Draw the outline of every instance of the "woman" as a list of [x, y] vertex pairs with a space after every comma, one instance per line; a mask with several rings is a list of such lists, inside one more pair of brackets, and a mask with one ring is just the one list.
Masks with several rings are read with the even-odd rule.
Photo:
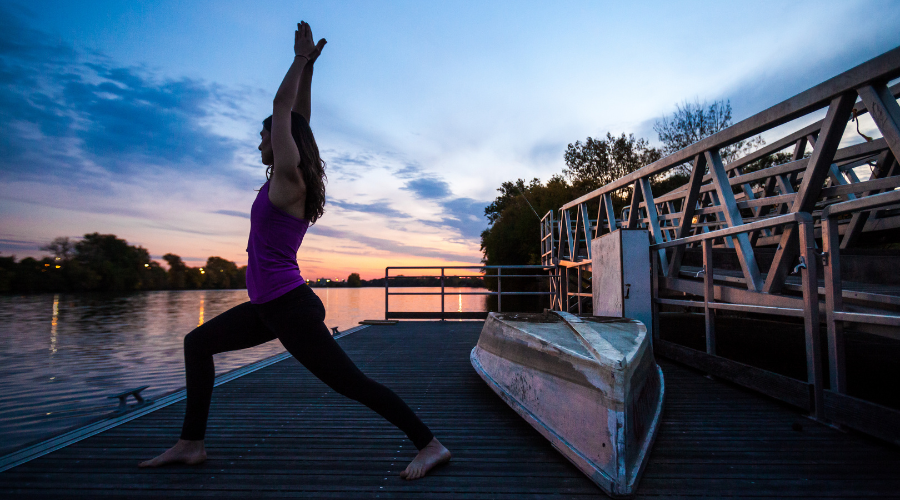
[[185, 357], [187, 388], [187, 406], [181, 437], [177, 444], [156, 458], [140, 463], [140, 467], [154, 467], [172, 463], [198, 464], [206, 459], [204, 439], [214, 380], [213, 354], [252, 347], [278, 338], [289, 352], [317, 377], [337, 392], [364, 404], [404, 431], [420, 452], [400, 476], [409, 480], [422, 477], [432, 468], [450, 460], [450, 453], [401, 399], [389, 389], [365, 376], [346, 355], [333, 338], [324, 323], [325, 311], [322, 303], [301, 277], [295, 256], [308, 227], [322, 216], [325, 202], [324, 167], [309, 125], [311, 83], [314, 63], [326, 42], [324, 38], [314, 45], [309, 25], [301, 21], [295, 34], [294, 60], [275, 96], [272, 116], [264, 120], [259, 148], [269, 181], [261, 188], [251, 210], [251, 227], [248, 248], [247, 284], [250, 301], [235, 307], [197, 328], [185, 337]]

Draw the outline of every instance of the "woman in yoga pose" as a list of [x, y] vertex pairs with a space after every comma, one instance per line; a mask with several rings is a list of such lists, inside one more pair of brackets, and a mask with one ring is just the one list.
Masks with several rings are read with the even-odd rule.
[[314, 63], [326, 42], [324, 38], [314, 45], [309, 24], [301, 22], [295, 34], [294, 60], [275, 96], [272, 116], [264, 120], [259, 148], [268, 179], [259, 192], [251, 210], [251, 227], [248, 246], [247, 288], [250, 300], [227, 311], [189, 333], [184, 341], [187, 393], [186, 413], [180, 439], [174, 446], [157, 457], [141, 463], [140, 467], [153, 467], [173, 463], [199, 464], [206, 459], [204, 438], [215, 376], [213, 354], [251, 347], [276, 339], [311, 372], [335, 391], [366, 405], [406, 433], [420, 452], [400, 475], [407, 480], [421, 478], [432, 468], [450, 460], [450, 452], [436, 439], [428, 428], [393, 391], [363, 375], [332, 337], [324, 322], [325, 310], [322, 303], [301, 277], [296, 259], [297, 251], [309, 226], [323, 215], [325, 201], [324, 166], [309, 124], [311, 83]]

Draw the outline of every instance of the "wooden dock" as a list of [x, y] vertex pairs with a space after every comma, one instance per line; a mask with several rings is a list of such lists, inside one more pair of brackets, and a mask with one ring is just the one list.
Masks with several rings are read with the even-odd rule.
[[[171, 405], [44, 456], [0, 473], [1, 498], [407, 498], [411, 499], [474, 498], [496, 499], [605, 498], [604, 494], [501, 401], [476, 374], [468, 360], [480, 332], [481, 322], [404, 322], [391, 326], [373, 326], [338, 340], [366, 374], [392, 388], [412, 406], [454, 454], [453, 462], [420, 481], [406, 482], [397, 477], [416, 451], [404, 435], [367, 409], [332, 392], [290, 358], [216, 387], [207, 438], [209, 461], [199, 466], [175, 466], [153, 470], [137, 469], [137, 462], [160, 453], [178, 438], [185, 402]], [[854, 433], [845, 433], [806, 419], [801, 413], [764, 396], [709, 378], [694, 370], [661, 359], [667, 391], [662, 425], [637, 497], [812, 497], [817, 498], [900, 497], [900, 448]]]

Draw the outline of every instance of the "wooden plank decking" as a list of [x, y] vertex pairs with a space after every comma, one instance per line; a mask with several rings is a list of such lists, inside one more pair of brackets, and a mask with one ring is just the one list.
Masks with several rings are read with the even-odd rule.
[[[137, 469], [136, 464], [173, 444], [179, 432], [185, 403], [177, 403], [0, 474], [1, 498], [371, 498], [484, 498], [488, 499], [574, 498], [604, 498], [604, 494], [568, 462], [488, 389], [469, 364], [469, 354], [480, 332], [481, 322], [403, 322], [394, 326], [373, 326], [338, 341], [370, 377], [390, 386], [414, 408], [455, 455], [452, 463], [422, 480], [407, 483], [396, 476], [414, 455], [414, 448], [404, 435], [367, 409], [332, 392], [290, 358], [215, 388], [207, 441], [210, 460], [198, 467], [177, 466], [153, 470]], [[787, 406], [660, 359], [666, 379], [667, 397], [660, 433], [638, 492], [638, 497], [813, 497], [817, 498], [900, 497], [900, 449], [854, 433], [843, 433], [809, 420]]]

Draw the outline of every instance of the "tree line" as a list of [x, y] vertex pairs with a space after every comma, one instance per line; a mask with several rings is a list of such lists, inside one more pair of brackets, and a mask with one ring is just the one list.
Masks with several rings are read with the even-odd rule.
[[[51, 255], [40, 259], [28, 257], [17, 262], [14, 256], [0, 256], [0, 293], [85, 292], [119, 292], [161, 290], [228, 289], [246, 289], [246, 266], [238, 266], [233, 262], [217, 256], [209, 257], [204, 266], [190, 267], [177, 255], [168, 252], [161, 258], [169, 265], [167, 270], [151, 259], [148, 251], [140, 246], [129, 245], [127, 241], [110, 234], [90, 233], [77, 242], [63, 236], [40, 248]], [[384, 287], [384, 277], [365, 281], [355, 271], [345, 280], [321, 278], [307, 281], [312, 287]], [[396, 287], [441, 287], [440, 279], [401, 276], [391, 276], [389, 284]], [[482, 278], [466, 278], [448, 277], [443, 284], [447, 287], [482, 287]]]
[[[719, 100], [712, 103], [688, 102], [677, 105], [674, 113], [655, 122], [654, 128], [662, 147], [653, 147], [646, 139], [623, 133], [618, 136], [608, 132], [604, 137], [587, 139], [569, 144], [564, 154], [565, 167], [545, 182], [539, 179], [506, 181], [498, 189], [500, 195], [484, 210], [490, 226], [480, 235], [484, 264], [492, 265], [540, 264], [540, 220], [549, 211], [556, 211], [564, 204], [603, 186], [732, 125], [732, 112], [730, 101]], [[654, 193], [663, 194], [689, 181], [689, 170], [683, 166], [653, 177], [651, 183]], [[503, 297], [504, 310], [537, 310], [550, 305], [546, 297], [528, 296]], [[765, 144], [759, 136], [731, 145], [721, 151], [725, 164]], [[549, 290], [547, 279], [522, 279], [503, 280], [503, 289], [510, 291], [528, 291]], [[746, 173], [790, 160], [789, 153], [780, 153], [744, 167]], [[630, 199], [630, 187], [612, 195], [615, 212], [619, 215]], [[488, 278], [484, 280], [488, 289], [497, 291], [496, 279]], [[496, 297], [489, 297], [489, 308], [496, 307]], [[598, 207], [594, 206], [591, 215], [596, 216]], [[518, 274], [533, 274], [533, 271], [522, 271]]]
[[0, 257], [0, 292], [7, 293], [73, 292], [95, 291], [101, 292], [122, 292], [147, 290], [220, 289], [238, 289], [246, 287], [245, 278], [246, 266], [238, 266], [233, 262], [217, 256], [209, 257], [204, 266], [192, 267], [185, 264], [179, 255], [168, 253], [162, 257], [169, 265], [168, 271], [151, 259], [147, 250], [140, 246], [129, 245], [127, 241], [110, 234], [91, 233], [74, 242], [67, 237], [56, 238], [49, 244], [40, 248], [52, 255], [41, 259], [26, 257], [17, 263], [14, 256]]

